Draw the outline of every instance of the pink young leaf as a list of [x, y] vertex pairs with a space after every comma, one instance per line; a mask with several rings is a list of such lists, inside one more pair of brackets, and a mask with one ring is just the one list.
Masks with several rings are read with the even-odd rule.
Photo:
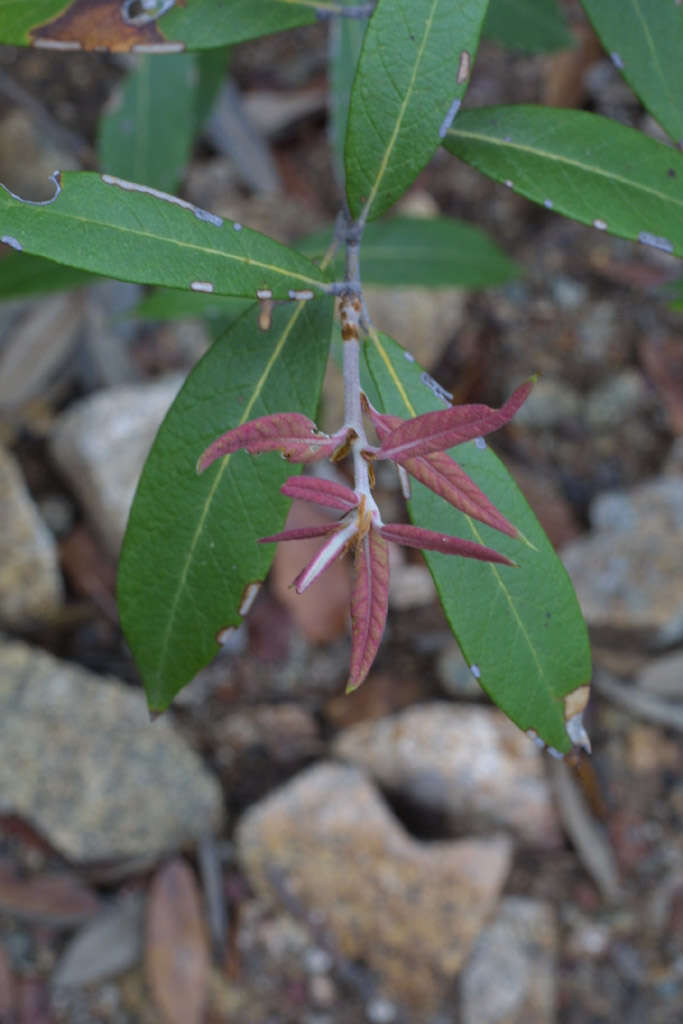
[[389, 573], [388, 546], [376, 529], [370, 529], [358, 546], [355, 561], [355, 575], [351, 601], [352, 647], [350, 673], [346, 689], [347, 693], [357, 688], [366, 677], [375, 658], [385, 627], [388, 609]]
[[309, 526], [290, 529], [267, 537], [259, 538], [259, 543], [275, 543], [283, 541], [298, 540], [322, 536], [335, 532], [338, 529], [339, 523], [333, 523]]
[[287, 459], [304, 463], [328, 457], [336, 450], [343, 439], [318, 432], [315, 424], [308, 417], [298, 413], [277, 413], [249, 421], [223, 434], [208, 447], [198, 460], [197, 471], [201, 473], [216, 460], [244, 448], [252, 455], [270, 451], [281, 451]]
[[386, 539], [405, 546], [434, 551], [514, 566], [514, 562], [491, 548], [464, 539], [443, 534], [407, 524], [386, 524], [379, 528], [381, 535]]
[[514, 538], [519, 538], [519, 532], [495, 506], [454, 459], [444, 452], [434, 452], [427, 456], [402, 460], [400, 465], [417, 480], [464, 513]]
[[[352, 539], [357, 534], [358, 526], [356, 517], [348, 522], [334, 523], [333, 528], [334, 532], [312, 560], [298, 576], [294, 581], [293, 585], [297, 593], [301, 593], [322, 574], [327, 567], [338, 558], [345, 553]], [[312, 532], [307, 536], [314, 536]], [[318, 529], [312, 526], [311, 530]], [[292, 534], [296, 531], [288, 531]]]
[[393, 431], [399, 427], [404, 421], [400, 417], [388, 414], [379, 413], [370, 403], [366, 396], [363, 393], [362, 397], [363, 409], [368, 413], [381, 443]]
[[359, 501], [358, 497], [352, 489], [336, 482], [308, 476], [296, 476], [288, 479], [281, 487], [281, 493], [292, 498], [296, 498], [346, 512], [358, 505]]
[[403, 422], [383, 440], [375, 458], [402, 462], [407, 458], [412, 458], [447, 449], [498, 429], [511, 420], [528, 396], [536, 379], [532, 378], [519, 387], [499, 410], [481, 404], [463, 405], [427, 413]]

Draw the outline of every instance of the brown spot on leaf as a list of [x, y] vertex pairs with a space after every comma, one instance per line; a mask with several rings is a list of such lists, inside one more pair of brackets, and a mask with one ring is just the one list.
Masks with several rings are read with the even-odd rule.
[[123, 19], [121, 0], [75, 0], [59, 16], [44, 25], [34, 28], [30, 34], [33, 43], [40, 45], [42, 41], [69, 43], [78, 43], [86, 50], [106, 50], [114, 52], [126, 52], [138, 45], [163, 44], [167, 42], [160, 32], [155, 21], [140, 25], [127, 24]]
[[565, 718], [567, 720], [583, 712], [587, 704], [590, 693], [590, 687], [585, 685], [576, 689], [566, 696], [564, 700]]

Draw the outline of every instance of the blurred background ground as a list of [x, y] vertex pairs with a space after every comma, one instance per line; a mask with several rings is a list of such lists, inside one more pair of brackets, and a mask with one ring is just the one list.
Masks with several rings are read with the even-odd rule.
[[[660, 252], [608, 237], [536, 207], [440, 151], [401, 204], [404, 212], [453, 215], [481, 225], [525, 271], [517, 281], [492, 291], [373, 290], [369, 301], [377, 324], [397, 337], [459, 401], [501, 402], [520, 378], [539, 370], [543, 378], [515, 423], [494, 441], [566, 562], [592, 630], [595, 676], [587, 720], [595, 755], [575, 767], [550, 760], [491, 708], [458, 654], [422, 560], [395, 551], [389, 627], [376, 664], [360, 692], [346, 698], [348, 566], [340, 562], [307, 601], [287, 588], [305, 558], [300, 549], [281, 551], [245, 625], [160, 722], [149, 725], [136, 671], [119, 631], [114, 593], [116, 559], [132, 489], [154, 432], [187, 371], [211, 340], [201, 321], [141, 322], [122, 315], [142, 298], [138, 286], [113, 283], [0, 307], [0, 730], [0, 1019], [4, 1024], [182, 1022], [345, 1024], [359, 1022], [579, 1024], [613, 1022], [673, 1024], [683, 1018], [683, 787], [680, 734], [683, 723], [683, 358], [680, 315], [669, 310], [660, 289], [679, 274], [677, 261]], [[321, 25], [239, 46], [229, 66], [241, 109], [263, 143], [267, 163], [246, 169], [223, 151], [220, 116], [202, 133], [181, 191], [191, 201], [290, 242], [333, 219], [338, 201], [326, 138], [326, 27]], [[111, 56], [0, 50], [0, 180], [23, 194], [41, 187], [55, 167], [92, 167], [97, 120], [125, 68]], [[575, 19], [582, 45], [556, 57], [521, 57], [486, 42], [479, 53], [467, 103], [540, 102], [588, 108], [650, 132], [654, 128], [609, 60]], [[401, 508], [395, 479], [379, 478], [382, 506]], [[339, 406], [339, 383], [329, 375], [324, 414]]]

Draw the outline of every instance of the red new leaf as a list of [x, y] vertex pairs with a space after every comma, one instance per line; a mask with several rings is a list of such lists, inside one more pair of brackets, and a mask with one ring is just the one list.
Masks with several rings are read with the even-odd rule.
[[308, 476], [290, 477], [281, 487], [281, 492], [286, 496], [312, 502], [327, 507], [341, 510], [346, 512], [358, 505], [359, 501], [358, 497], [352, 489], [336, 482]]
[[388, 545], [375, 528], [368, 531], [358, 545], [355, 562], [355, 575], [351, 601], [352, 647], [350, 673], [346, 689], [347, 693], [357, 688], [364, 680], [374, 660], [384, 631], [388, 609], [389, 575]]
[[259, 543], [275, 543], [285, 541], [297, 540], [313, 538], [326, 535], [336, 531], [338, 528], [338, 523], [330, 523], [289, 529], [276, 534], [261, 538], [259, 538]]
[[401, 465], [417, 480], [464, 513], [514, 538], [519, 538], [519, 531], [510, 523], [457, 463], [446, 452], [435, 452], [427, 456], [402, 460]]
[[269, 451], [281, 451], [285, 458], [298, 462], [306, 463], [331, 456], [344, 439], [337, 436], [331, 437], [318, 431], [312, 420], [300, 413], [277, 413], [249, 421], [223, 434], [208, 447], [198, 460], [197, 471], [201, 473], [216, 460], [243, 448], [253, 455]]
[[402, 545], [419, 549], [433, 550], [446, 554], [456, 555], [513, 566], [516, 564], [493, 549], [464, 539], [442, 534], [429, 530], [407, 524], [386, 524], [379, 528], [381, 535], [386, 539]]
[[403, 422], [382, 439], [381, 446], [375, 457], [379, 459], [391, 459], [401, 463], [408, 459], [444, 450], [498, 429], [511, 420], [528, 396], [536, 378], [532, 378], [519, 387], [502, 407], [497, 410], [485, 405], [462, 405], [427, 413]]

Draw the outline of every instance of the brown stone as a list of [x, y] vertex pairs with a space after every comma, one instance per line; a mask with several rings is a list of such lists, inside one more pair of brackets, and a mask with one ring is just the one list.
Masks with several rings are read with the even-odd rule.
[[494, 908], [509, 869], [511, 848], [506, 838], [421, 843], [410, 837], [393, 817], [371, 784], [356, 769], [321, 762], [252, 808], [243, 817], [236, 832], [239, 857], [257, 894], [298, 907], [303, 919], [315, 919], [341, 957], [362, 962], [375, 973], [384, 992], [426, 1017], [441, 1003], [481, 929]]

